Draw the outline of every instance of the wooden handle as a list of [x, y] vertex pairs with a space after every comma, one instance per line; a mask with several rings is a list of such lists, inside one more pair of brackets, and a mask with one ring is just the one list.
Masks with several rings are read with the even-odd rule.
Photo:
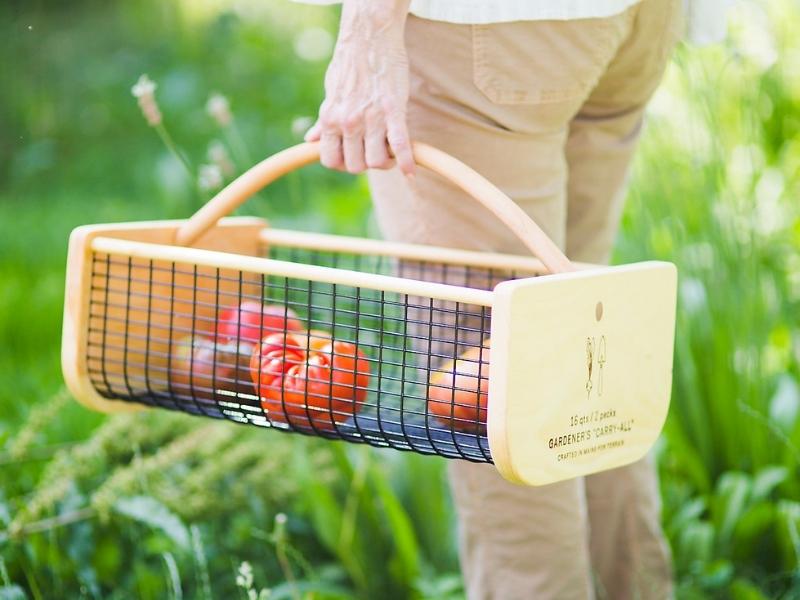
[[[569, 260], [532, 219], [515, 203], [499, 189], [475, 171], [460, 161], [442, 151], [423, 143], [413, 142], [413, 152], [416, 163], [446, 178], [482, 204], [493, 213], [539, 258], [550, 273], [568, 272], [574, 269]], [[228, 214], [258, 191], [286, 173], [319, 160], [319, 142], [300, 144], [286, 149], [260, 162], [232, 182], [193, 215], [176, 233], [177, 245], [190, 245], [219, 220]]]

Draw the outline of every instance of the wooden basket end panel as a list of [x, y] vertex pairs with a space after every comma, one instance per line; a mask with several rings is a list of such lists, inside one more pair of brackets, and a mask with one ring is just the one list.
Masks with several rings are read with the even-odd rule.
[[[103, 412], [120, 412], [142, 409], [144, 405], [105, 398], [99, 394], [91, 380], [87, 358], [92, 290], [93, 253], [91, 246], [94, 239], [101, 236], [161, 244], [172, 244], [177, 228], [186, 221], [155, 221], [99, 225], [87, 225], [76, 228], [70, 236], [67, 261], [64, 312], [61, 354], [62, 373], [68, 388], [77, 400], [89, 408]], [[265, 220], [249, 217], [233, 217], [222, 220], [198, 240], [195, 247], [248, 255], [259, 255], [264, 247], [259, 235], [266, 224]], [[111, 381], [120, 380], [122, 366], [116, 359], [119, 352], [111, 349], [104, 366]], [[119, 321], [111, 321], [108, 326], [108, 340], [119, 341]], [[134, 315], [141, 313], [143, 307], [131, 306], [130, 313]], [[115, 281], [122, 281], [128, 270], [123, 268]], [[131, 346], [132, 355], [141, 354], [141, 348]], [[142, 341], [130, 343], [134, 346]]]
[[496, 300], [492, 310], [492, 362], [488, 414], [488, 435], [493, 458], [498, 469], [507, 480], [528, 485], [543, 485], [629, 464], [645, 455], [658, 438], [667, 415], [671, 391], [675, 319], [677, 271], [672, 263], [646, 262], [501, 283], [495, 290]]
[[86, 348], [89, 288], [91, 276], [91, 240], [101, 232], [107, 231], [103, 226], [83, 226], [75, 229], [70, 236], [67, 259], [64, 313], [62, 331], [61, 358], [62, 372], [67, 388], [76, 400], [88, 408], [96, 411], [108, 413], [138, 410], [143, 406], [103, 398], [96, 390], [90, 379], [86, 363]]

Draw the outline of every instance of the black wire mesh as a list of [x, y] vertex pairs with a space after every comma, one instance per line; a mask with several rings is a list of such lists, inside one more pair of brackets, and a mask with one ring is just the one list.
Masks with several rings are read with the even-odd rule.
[[[492, 462], [486, 434], [486, 407], [488, 399], [490, 308], [405, 294], [299, 279], [99, 253], [93, 255], [87, 363], [91, 382], [104, 397], [283, 430], [479, 462]], [[483, 289], [516, 275], [488, 269], [421, 261], [394, 260], [385, 257], [278, 247], [271, 250], [271, 258]]]

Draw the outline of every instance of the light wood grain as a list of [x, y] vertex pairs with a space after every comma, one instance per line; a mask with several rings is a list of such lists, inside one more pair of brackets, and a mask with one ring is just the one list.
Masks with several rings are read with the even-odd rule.
[[[310, 232], [305, 232], [267, 227], [260, 233], [262, 241], [271, 246], [315, 250], [324, 252], [347, 253], [366, 256], [378, 256], [426, 262], [491, 269], [507, 272], [514, 271], [519, 275], [532, 276], [546, 274], [547, 270], [539, 259], [531, 256], [495, 253], [380, 240]], [[572, 261], [574, 269], [583, 270], [596, 267], [596, 265]]]
[[[510, 481], [532, 485], [542, 485], [628, 464], [640, 458], [654, 445], [666, 417], [670, 400], [676, 300], [676, 269], [670, 263], [650, 262], [501, 283], [496, 287], [492, 313], [492, 360], [489, 387], [488, 436], [496, 468]], [[585, 388], [588, 379], [587, 340], [594, 340], [592, 390]], [[601, 338], [605, 344], [602, 369], [599, 363]], [[597, 302], [602, 302], [602, 317], [597, 320]], [[581, 418], [587, 415], [593, 419], [581, 424]]]
[[[202, 265], [196, 269], [202, 283], [194, 289], [195, 269], [178, 269], [173, 277], [168, 258], [152, 257], [155, 270], [151, 273], [149, 260], [130, 260], [130, 270], [126, 259], [115, 256], [105, 278], [106, 264], [99, 264], [93, 277], [93, 259], [98, 255], [92, 244], [100, 237], [118, 241], [137, 240], [144, 245], [172, 244], [180, 221], [157, 221], [78, 227], [69, 238], [61, 360], [64, 376], [69, 389], [79, 401], [91, 408], [105, 412], [134, 410], [143, 406], [133, 403], [109, 400], [99, 395], [90, 377], [86, 351], [90, 345], [104, 355], [102, 360], [94, 358], [96, 367], [104, 369], [108, 381], [116, 387], [132, 383], [144, 392], [141, 381], [163, 379], [166, 388], [166, 354], [170, 352], [168, 329], [187, 332], [195, 328], [209, 327], [218, 293], [236, 294], [238, 305], [239, 281], [222, 281], [218, 286], [202, 276], [216, 276], [216, 268]], [[221, 249], [246, 255], [257, 255], [263, 247], [259, 234], [266, 221], [253, 218], [231, 218], [223, 220], [197, 240], [196, 248]], [[242, 293], [260, 294], [255, 276], [245, 276]], [[238, 278], [239, 271], [231, 266], [220, 275]], [[145, 350], [148, 355], [147, 374], [142, 366]], [[89, 313], [91, 301], [95, 300], [93, 316]]]
[[200, 265], [205, 268], [238, 269], [254, 274], [271, 275], [404, 294], [484, 306], [490, 306], [493, 298], [492, 292], [473, 288], [435, 283], [397, 277], [298, 263], [189, 248], [146, 243], [97, 236], [92, 243], [92, 249], [97, 252], [110, 253], [117, 256], [132, 257], [148, 260], [163, 260], [185, 265]]
[[[651, 262], [615, 267], [561, 264], [527, 223], [512, 228], [517, 234], [534, 240], [541, 259], [318, 234], [266, 229], [264, 220], [249, 218], [217, 218], [218, 211], [227, 210], [264, 183], [256, 177], [209, 209], [190, 227], [187, 220], [84, 226], [70, 236], [61, 362], [68, 387], [81, 403], [104, 412], [141, 409], [141, 404], [103, 399], [90, 376], [90, 361], [104, 372], [108, 384], [142, 394], [154, 385], [167, 387], [166, 360], [174, 340], [186, 333], [212, 333], [218, 306], [239, 304], [242, 294], [260, 298], [263, 276], [276, 276], [384, 291], [415, 297], [491, 308], [491, 370], [489, 380], [488, 433], [493, 462], [507, 480], [528, 485], [543, 485], [628, 464], [640, 458], [652, 447], [661, 430], [669, 407], [675, 323], [676, 270], [670, 263]], [[269, 245], [489, 268], [539, 276], [499, 283], [493, 291], [270, 259], [259, 256]], [[433, 162], [446, 173], [455, 170], [476, 196], [487, 198], [494, 193], [442, 157], [422, 148], [420, 162]], [[301, 146], [281, 167], [316, 158], [316, 148]], [[86, 360], [89, 347], [100, 351], [101, 357]], [[198, 235], [193, 247], [174, 245]], [[548, 267], [566, 271], [546, 276]], [[509, 221], [515, 218], [512, 209], [504, 214]]]
[[[550, 273], [573, 271], [573, 266], [562, 252], [524, 211], [498, 188], [478, 173], [457, 159], [426, 144], [415, 142], [412, 147], [416, 162], [449, 180], [495, 214], [541, 261]], [[180, 245], [188, 245], [221, 218], [230, 213], [258, 191], [286, 173], [319, 160], [319, 143], [301, 144], [284, 150], [257, 164], [228, 185], [196, 213], [179, 230], [176, 241]]]

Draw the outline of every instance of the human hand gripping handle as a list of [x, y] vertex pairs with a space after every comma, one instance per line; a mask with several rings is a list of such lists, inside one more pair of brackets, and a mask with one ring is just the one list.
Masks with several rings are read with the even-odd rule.
[[320, 108], [318, 120], [305, 136], [305, 141], [320, 141], [321, 164], [329, 168], [357, 173], [369, 168], [391, 168], [396, 162], [403, 173], [413, 178], [415, 165], [406, 121], [406, 114], [409, 92], [409, 69], [404, 40], [404, 31], [410, 0], [344, 0], [338, 40], [325, 77], [325, 98]]

